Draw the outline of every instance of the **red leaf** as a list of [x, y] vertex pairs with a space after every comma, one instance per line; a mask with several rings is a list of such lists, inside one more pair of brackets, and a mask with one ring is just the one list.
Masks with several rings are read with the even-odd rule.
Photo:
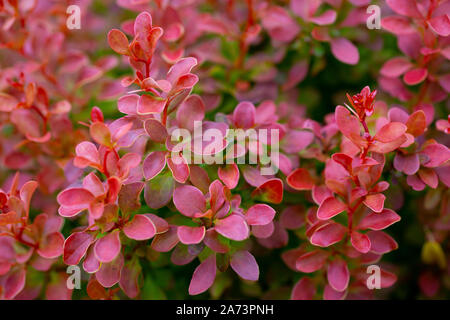
[[282, 202], [283, 196], [283, 184], [281, 180], [277, 178], [272, 179], [268, 180], [262, 184], [252, 192], [252, 196], [260, 196], [263, 201], [271, 203], [278, 204]]
[[406, 122], [407, 130], [406, 132], [411, 134], [416, 137], [422, 135], [426, 129], [427, 128], [426, 117], [424, 111], [420, 110], [413, 112]]
[[343, 203], [334, 197], [333, 196], [324, 200], [319, 207], [318, 211], [317, 212], [317, 217], [321, 220], [327, 220], [346, 210], [347, 206]]
[[121, 31], [117, 29], [113, 29], [109, 31], [108, 36], [108, 42], [110, 46], [113, 50], [119, 54], [125, 55], [128, 54], [128, 40], [125, 34]]
[[307, 170], [303, 168], [298, 168], [290, 174], [289, 175], [286, 180], [289, 186], [296, 190], [310, 190], [312, 189], [314, 185], [314, 181]]
[[383, 194], [379, 193], [375, 194], [371, 194], [366, 196], [364, 201], [363, 203], [368, 207], [374, 211], [376, 212], [380, 212], [383, 210], [384, 206], [384, 202], [386, 198]]
[[379, 129], [374, 138], [375, 139], [381, 142], [386, 143], [393, 141], [397, 139], [402, 136], [406, 132], [407, 128], [405, 125], [399, 122], [391, 122], [381, 127], [383, 128]]

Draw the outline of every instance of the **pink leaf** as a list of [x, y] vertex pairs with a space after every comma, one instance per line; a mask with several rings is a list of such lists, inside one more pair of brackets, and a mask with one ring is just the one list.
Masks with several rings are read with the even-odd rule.
[[407, 18], [399, 16], [391, 16], [382, 19], [381, 24], [383, 28], [392, 33], [397, 35], [401, 35], [410, 34], [416, 32], [415, 28], [412, 26], [410, 20]]
[[259, 276], [259, 268], [257, 263], [255, 259], [252, 254], [247, 251], [242, 250], [234, 253], [231, 258], [230, 263], [233, 270], [242, 278], [246, 280], [254, 281], [258, 280]]
[[203, 239], [205, 235], [206, 230], [204, 226], [200, 227], [179, 226], [177, 229], [177, 234], [180, 241], [182, 243], [187, 245], [200, 243]]
[[138, 214], [133, 217], [133, 219], [125, 224], [122, 230], [127, 237], [131, 239], [138, 240], [146, 240], [151, 238], [155, 235], [156, 231], [156, 227], [151, 219], [145, 215]]
[[421, 18], [422, 16], [419, 11], [416, 5], [416, 1], [404, 0], [387, 0], [386, 2], [391, 9], [398, 14], [414, 18]]
[[134, 34], [135, 36], [139, 34], [144, 37], [146, 37], [151, 30], [152, 28], [152, 18], [150, 14], [150, 13], [144, 11], [139, 14], [136, 18], [134, 24]]
[[83, 262], [83, 267], [86, 272], [90, 273], [94, 273], [98, 271], [101, 265], [101, 263], [96, 257], [94, 251], [94, 246], [90, 246], [88, 250], [87, 251], [86, 256]]
[[39, 245], [38, 254], [43, 257], [46, 258], [50, 259], [51, 258], [55, 258], [59, 256], [63, 253], [64, 239], [63, 235], [58, 232], [54, 232], [49, 234], [43, 239], [42, 239]]
[[188, 129], [190, 131], [194, 130], [194, 122], [203, 120], [205, 113], [205, 106], [202, 99], [196, 95], [191, 95], [181, 104], [177, 110], [176, 117], [178, 123], [179, 123], [180, 127]]
[[438, 143], [434, 143], [426, 146], [422, 151], [422, 153], [428, 157], [428, 161], [426, 161], [423, 165], [426, 167], [433, 168], [439, 166], [444, 163], [450, 159], [450, 150], [444, 145]]
[[70, 265], [77, 265], [83, 256], [85, 255], [88, 248], [94, 239], [94, 235], [90, 233], [84, 232], [74, 232], [65, 240], [64, 247], [63, 260], [65, 264]]
[[15, 109], [15, 108], [19, 102], [15, 97], [5, 93], [0, 93], [0, 111], [3, 112], [9, 112]]
[[191, 262], [195, 259], [196, 255], [190, 253], [189, 246], [183, 245], [177, 245], [173, 251], [172, 250], [171, 258], [171, 262], [175, 264], [176, 265], [185, 265]]
[[[360, 252], [363, 253], [367, 253], [370, 249], [371, 245], [370, 240], [367, 236], [367, 235], [359, 233], [360, 232], [353, 231], [351, 234], [351, 242], [354, 248]], [[375, 214], [377, 213], [372, 213]]]
[[317, 212], [317, 217], [322, 220], [327, 220], [346, 210], [347, 206], [343, 203], [334, 197], [333, 196], [324, 200], [319, 207], [318, 211]]
[[246, 214], [246, 220], [248, 225], [266, 225], [272, 221], [275, 215], [275, 210], [271, 207], [265, 204], [256, 204], [249, 208]]
[[121, 245], [119, 234], [120, 234], [120, 230], [116, 229], [105, 236], [97, 240], [94, 246], [94, 251], [96, 258], [100, 261], [104, 263], [108, 263], [114, 260], [118, 255], [120, 253]]
[[8, 274], [4, 280], [3, 285], [3, 292], [2, 294], [5, 299], [10, 300], [12, 299], [22, 291], [25, 285], [26, 277], [26, 270], [21, 267], [16, 267], [13, 271], [8, 273]]
[[223, 243], [219, 237], [219, 234], [213, 229], [209, 229], [206, 233], [204, 240], [204, 242], [209, 248], [218, 253], [225, 253], [229, 251], [227, 244]]
[[169, 230], [169, 225], [166, 220], [152, 213], [145, 213], [144, 215], [152, 221], [155, 226], [157, 235], [158, 234], [163, 233]]
[[105, 123], [101, 122], [95, 122], [90, 125], [90, 134], [93, 140], [99, 144], [104, 146], [107, 147], [111, 147], [112, 144], [111, 139], [111, 133], [108, 127]]
[[112, 261], [108, 263], [102, 263], [102, 264], [99, 270], [96, 274], [96, 278], [100, 284], [104, 287], [109, 288], [119, 282], [121, 277], [122, 268], [124, 264], [124, 259], [122, 253], [118, 253], [120, 254]]
[[245, 101], [240, 103], [239, 103], [234, 110], [233, 115], [233, 121], [235, 125], [237, 128], [248, 129], [253, 127], [255, 123], [255, 115], [256, 111], [254, 106], [251, 102], [247, 102]]
[[346, 262], [340, 258], [336, 258], [336, 259], [330, 262], [328, 266], [327, 272], [327, 276], [328, 282], [333, 289], [339, 292], [341, 292], [347, 289], [349, 283], [350, 275]]
[[196, 295], [201, 293], [205, 291], [211, 287], [214, 282], [216, 275], [216, 258], [215, 254], [212, 254], [197, 267], [194, 272], [189, 286], [189, 295]]
[[347, 64], [354, 65], [358, 63], [359, 59], [359, 53], [357, 47], [351, 42], [345, 38], [336, 38], [331, 40], [331, 49], [334, 56], [339, 60]]
[[417, 153], [415, 153], [408, 155], [402, 155], [401, 153], [397, 153], [395, 156], [394, 161], [394, 168], [399, 171], [403, 172], [408, 175], [412, 175], [416, 173], [419, 169], [420, 165], [419, 157]]
[[428, 73], [427, 69], [423, 68], [417, 68], [419, 69], [414, 69], [409, 71], [404, 75], [403, 79], [406, 84], [411, 85], [415, 85], [420, 83], [426, 79], [428, 75]]
[[330, 285], [326, 285], [324, 289], [323, 298], [325, 300], [343, 300], [346, 295], [346, 291], [344, 291], [340, 292], [333, 289]]
[[295, 130], [289, 130], [283, 138], [282, 143], [282, 149], [287, 153], [297, 153], [304, 149], [313, 142], [314, 138], [314, 134], [312, 132], [304, 130], [305, 131]]
[[[295, 63], [290, 69], [287, 78], [286, 82], [283, 85], [283, 90], [288, 90], [294, 87], [303, 80], [306, 76], [308, 72], [308, 68], [309, 66], [307, 61], [302, 61]], [[258, 122], [259, 112], [259, 108], [261, 108], [261, 106], [259, 106], [256, 115], [256, 119], [259, 124], [260, 122], [259, 120]]]
[[291, 296], [291, 300], [311, 300], [313, 299], [316, 292], [316, 288], [313, 282], [310, 278], [304, 277], [297, 282], [292, 291]]
[[173, 177], [177, 182], [181, 183], [185, 183], [189, 176], [189, 167], [186, 160], [185, 159], [182, 155], [172, 155], [171, 157], [167, 159], [167, 163], [169, 168], [172, 173]]
[[249, 235], [249, 228], [247, 224], [244, 219], [240, 215], [236, 214], [232, 214], [224, 219], [217, 220], [215, 224], [215, 230], [222, 235], [227, 238], [237, 241], [241, 241], [247, 239]]
[[327, 247], [342, 240], [347, 231], [343, 225], [330, 221], [317, 229], [312, 235], [310, 239], [310, 242], [315, 245], [322, 247]]
[[389, 235], [382, 231], [371, 231], [367, 233], [371, 243], [371, 252], [373, 252], [377, 254], [384, 254], [392, 251], [397, 249], [398, 245], [396, 241], [391, 237]]
[[403, 74], [411, 68], [412, 66], [411, 62], [407, 59], [403, 57], [397, 57], [389, 60], [385, 63], [380, 71], [381, 74], [387, 77], [397, 77]]
[[179, 60], [170, 68], [167, 74], [167, 79], [170, 83], [175, 84], [176, 80], [182, 76], [183, 75], [189, 73], [192, 69], [197, 63], [196, 59], [192, 57], [188, 57]]
[[381, 127], [383, 128], [379, 129], [374, 138], [375, 139], [381, 142], [386, 143], [391, 142], [397, 139], [402, 136], [406, 132], [407, 128], [405, 125], [399, 122], [391, 122]]
[[396, 222], [400, 221], [400, 216], [393, 211], [389, 209], [385, 209], [379, 213], [373, 212], [364, 217], [359, 224], [358, 228], [362, 229], [381, 230], [388, 227]]
[[238, 166], [234, 163], [230, 164], [226, 164], [225, 166], [219, 166], [218, 171], [218, 175], [219, 177], [229, 189], [234, 189], [237, 185], [239, 181], [239, 177], [240, 177]]
[[182, 214], [186, 216], [191, 217], [198, 213], [203, 213], [206, 209], [206, 202], [205, 198], [203, 194], [200, 190], [195, 187], [187, 185], [179, 187], [175, 189], [173, 197], [173, 201], [175, 206]]
[[299, 271], [307, 273], [315, 272], [323, 267], [329, 255], [326, 251], [320, 250], [313, 250], [315, 251], [305, 253], [298, 258], [295, 263], [296, 269]]
[[75, 207], [88, 206], [90, 202], [94, 201], [94, 195], [90, 192], [85, 189], [81, 188], [70, 188], [72, 189], [67, 189], [62, 192], [57, 196], [57, 200], [60, 205], [71, 207]]
[[280, 218], [280, 222], [284, 229], [292, 229], [294, 230], [300, 228], [305, 222], [305, 212], [303, 207], [299, 205], [293, 205], [295, 206], [290, 206], [284, 209], [281, 214]]
[[336, 124], [343, 135], [353, 142], [356, 146], [361, 147], [367, 144], [366, 140], [362, 137], [360, 135], [361, 130], [360, 123], [357, 117], [350, 113], [348, 109], [342, 106], [337, 106], [335, 113]]
[[124, 291], [127, 296], [132, 299], [136, 297], [139, 293], [139, 276], [141, 272], [141, 267], [137, 259], [132, 260], [132, 261], [125, 264], [122, 269], [119, 284], [120, 288]]
[[52, 273], [52, 278], [51, 282], [47, 285], [46, 292], [46, 300], [70, 300], [72, 296], [72, 290], [67, 287], [68, 274], [62, 272], [57, 273]]
[[368, 207], [374, 211], [376, 212], [380, 212], [383, 210], [384, 206], [384, 202], [386, 198], [383, 194], [379, 193], [375, 194], [371, 194], [366, 196], [364, 201], [363, 203]]
[[141, 95], [138, 101], [137, 109], [137, 113], [141, 115], [146, 115], [150, 114], [161, 113], [164, 109], [165, 103], [166, 105], [166, 100], [156, 97], [149, 95]]
[[159, 175], [150, 180], [146, 184], [144, 192], [144, 198], [146, 202], [149, 207], [154, 209], [158, 209], [168, 204], [172, 197], [174, 190], [175, 182], [171, 175]]
[[309, 20], [314, 23], [321, 26], [331, 24], [335, 22], [337, 16], [336, 11], [330, 9], [324, 12], [320, 15], [315, 17], [311, 17]]
[[119, 111], [125, 114], [133, 115], [137, 114], [137, 106], [140, 96], [136, 94], [130, 94], [122, 96], [118, 100], [118, 107]]
[[179, 241], [177, 234], [177, 229], [175, 226], [171, 226], [168, 231], [161, 234], [157, 234], [154, 238], [151, 245], [152, 249], [159, 252], [167, 252], [174, 248], [177, 244]]
[[145, 159], [143, 163], [143, 171], [145, 179], [150, 180], [156, 176], [165, 168], [166, 164], [166, 156], [164, 151], [154, 151], [149, 154]]
[[434, 170], [432, 169], [427, 168], [423, 168], [418, 171], [418, 174], [420, 178], [423, 182], [429, 186], [434, 189], [438, 186], [439, 182], [439, 180], [438, 176]]
[[167, 140], [168, 134], [165, 126], [162, 125], [161, 122], [155, 119], [149, 119], [145, 121], [144, 126], [145, 130], [149, 136], [151, 140], [155, 141], [156, 142], [163, 143]]
[[450, 34], [450, 19], [448, 15], [449, 14], [443, 14], [445, 15], [435, 17], [428, 20], [428, 23], [434, 32], [443, 37], [448, 37]]

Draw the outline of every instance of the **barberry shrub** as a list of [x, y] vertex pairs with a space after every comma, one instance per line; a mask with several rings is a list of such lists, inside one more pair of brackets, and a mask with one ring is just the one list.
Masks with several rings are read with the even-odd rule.
[[[317, 299], [450, 298], [450, 203], [449, 99], [450, 85], [450, 0], [361, 0], [131, 1], [79, 1], [80, 29], [68, 28], [67, 3], [39, 0], [0, 0], [0, 299], [184, 299], [198, 295], [205, 298]], [[369, 4], [381, 6], [381, 28], [368, 28]], [[78, 274], [81, 286], [70, 285]], [[245, 137], [234, 143], [233, 132]]]

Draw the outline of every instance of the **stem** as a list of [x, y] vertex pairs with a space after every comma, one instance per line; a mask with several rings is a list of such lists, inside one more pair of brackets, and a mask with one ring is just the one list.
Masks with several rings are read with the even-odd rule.
[[170, 100], [168, 100], [165, 105], [164, 108], [162, 118], [162, 123], [165, 127], [166, 126], [168, 113], [168, 101]]

